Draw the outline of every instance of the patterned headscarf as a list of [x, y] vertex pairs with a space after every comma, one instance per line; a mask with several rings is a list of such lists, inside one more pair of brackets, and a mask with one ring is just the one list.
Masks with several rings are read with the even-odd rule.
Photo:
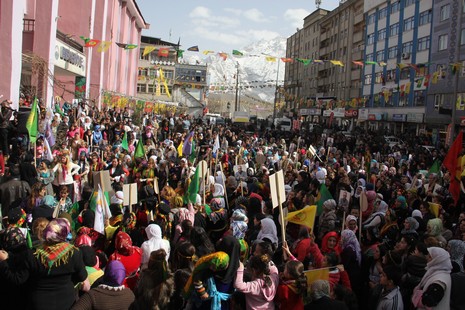
[[450, 240], [448, 244], [450, 248], [449, 252], [450, 252], [451, 261], [456, 263], [460, 266], [460, 271], [464, 272], [463, 260], [465, 253], [465, 242], [461, 240]]
[[2, 237], [2, 243], [5, 250], [9, 251], [14, 250], [20, 247], [21, 246], [26, 244], [26, 239], [23, 234], [21, 230], [17, 227], [9, 227], [3, 232]]
[[243, 221], [232, 221], [231, 223], [232, 233], [235, 238], [239, 240], [244, 238], [248, 227], [246, 223]]
[[117, 234], [115, 241], [115, 252], [116, 256], [119, 254], [125, 256], [129, 256], [133, 254], [134, 252], [134, 248], [132, 245], [132, 240], [130, 236], [126, 233], [121, 231]]
[[346, 229], [341, 232], [341, 235], [342, 249], [350, 248], [355, 252], [357, 261], [360, 266], [361, 260], [361, 250], [360, 245], [358, 241], [354, 232], [350, 230]]
[[49, 223], [43, 232], [43, 237], [45, 241], [49, 244], [53, 244], [63, 242], [65, 242], [71, 230], [70, 224], [68, 220], [64, 218], [58, 218], [49, 222]]
[[10, 226], [15, 227], [22, 227], [26, 220], [27, 216], [26, 212], [20, 207], [16, 207], [18, 208], [11, 209], [8, 214], [8, 221]]
[[137, 219], [136, 213], [132, 212], [128, 214], [125, 214], [123, 217], [123, 226], [126, 231], [130, 231], [134, 229], [136, 225]]

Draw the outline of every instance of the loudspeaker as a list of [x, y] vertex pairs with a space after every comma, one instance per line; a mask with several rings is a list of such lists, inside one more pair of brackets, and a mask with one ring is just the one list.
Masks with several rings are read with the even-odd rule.
[[28, 131], [26, 127], [27, 120], [31, 111], [31, 109], [27, 109], [21, 108], [20, 111], [17, 112], [17, 116], [18, 124], [17, 129], [18, 133], [23, 134], [28, 134]]

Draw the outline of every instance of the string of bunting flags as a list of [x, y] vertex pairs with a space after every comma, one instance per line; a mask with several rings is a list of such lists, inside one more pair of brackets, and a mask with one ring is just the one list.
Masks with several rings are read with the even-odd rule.
[[167, 102], [159, 100], [152, 101], [123, 95], [110, 92], [103, 92], [103, 106], [111, 108], [118, 108], [122, 109], [125, 107], [129, 107], [129, 108], [139, 112], [143, 111], [145, 113], [163, 114], [167, 112], [171, 112], [175, 113], [178, 107], [171, 102]]

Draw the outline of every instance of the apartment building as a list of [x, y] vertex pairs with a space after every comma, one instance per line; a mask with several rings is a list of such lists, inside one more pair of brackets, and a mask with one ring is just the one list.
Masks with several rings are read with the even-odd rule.
[[365, 103], [365, 109], [359, 113], [359, 120], [369, 122], [369, 126], [373, 129], [383, 127], [393, 132], [402, 131], [409, 127], [416, 130], [424, 129], [424, 121], [426, 102], [426, 93], [432, 68], [430, 64], [430, 55], [433, 12], [433, 0], [390, 0], [365, 1], [364, 10], [366, 18], [366, 27], [363, 75], [364, 79], [362, 91]]

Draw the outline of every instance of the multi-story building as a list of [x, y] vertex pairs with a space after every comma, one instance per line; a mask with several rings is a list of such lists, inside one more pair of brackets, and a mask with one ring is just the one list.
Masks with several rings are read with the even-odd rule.
[[364, 9], [366, 16], [366, 27], [363, 75], [364, 79], [362, 95], [364, 96], [365, 108], [359, 112], [359, 120], [366, 121], [373, 130], [383, 127], [393, 132], [403, 131], [409, 128], [417, 130], [425, 128], [424, 119], [426, 100], [426, 90], [429, 82], [428, 77], [432, 70], [430, 63], [431, 34], [433, 11], [432, 0], [387, 0], [374, 0], [364, 2]]
[[465, 6], [462, 0], [443, 0], [441, 1], [434, 1], [432, 18], [431, 61], [430, 72], [438, 72], [438, 79], [437, 83], [430, 83], [427, 95], [426, 120], [429, 128], [437, 132], [445, 128], [446, 125], [452, 123], [452, 117], [457, 124], [464, 115], [465, 92]]
[[[1, 0], [0, 5], [0, 40], [2, 44], [2, 51], [0, 55], [0, 65], [7, 75], [0, 79], [0, 94], [12, 100], [14, 108], [18, 105], [20, 89], [28, 95], [42, 97], [49, 106], [57, 95], [65, 100], [70, 101], [75, 98], [76, 85], [83, 93], [84, 99], [100, 103], [103, 90], [132, 96], [136, 94], [138, 49], [123, 49], [115, 43], [130, 44], [134, 47], [140, 44], [141, 31], [149, 27], [142, 15], [135, 0], [77, 1], [42, 0], [25, 0], [5, 1]], [[85, 43], [80, 37], [111, 42], [105, 51], [99, 51], [99, 45], [84, 47]]]
[[[138, 70], [137, 97], [146, 100], [153, 100], [172, 101], [172, 97], [174, 81], [175, 67], [178, 61], [177, 49], [180, 47], [176, 44], [164, 41], [160, 39], [146, 36], [141, 36], [141, 44]], [[151, 47], [155, 49], [144, 56], [145, 47]], [[170, 95], [169, 97], [160, 74], [161, 72], [166, 83]]]
[[[339, 120], [346, 117], [344, 111], [335, 113], [326, 106], [327, 101], [317, 108], [307, 108], [307, 103], [314, 100], [321, 101], [321, 98], [331, 98], [336, 102], [346, 102], [351, 98], [360, 97], [361, 73], [361, 68], [352, 64], [352, 61], [361, 59], [364, 48], [364, 39], [363, 35], [364, 27], [363, 0], [351, 0], [342, 3], [333, 11], [318, 9], [305, 18], [303, 29], [299, 30], [287, 40], [286, 58], [298, 58], [312, 61], [306, 64], [300, 61], [295, 61], [291, 63], [286, 63], [284, 90], [288, 96], [287, 105], [288, 110], [294, 109], [298, 113], [303, 116], [311, 116], [306, 120], [315, 121], [320, 121], [319, 117], [333, 115]], [[344, 66], [334, 65], [331, 60], [340, 61]], [[326, 112], [322, 113], [322, 109], [328, 108]], [[297, 111], [298, 106], [302, 108]], [[316, 60], [321, 60], [317, 64]]]

